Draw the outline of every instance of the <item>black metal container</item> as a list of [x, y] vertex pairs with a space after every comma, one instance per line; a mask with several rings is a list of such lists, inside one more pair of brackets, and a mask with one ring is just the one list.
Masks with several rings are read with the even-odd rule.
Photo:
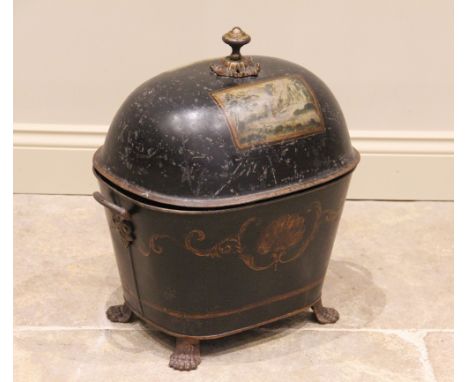
[[205, 61], [159, 75], [141, 85], [126, 100], [112, 122], [104, 144], [95, 154], [93, 167], [102, 191], [93, 195], [106, 209], [124, 294], [124, 304], [108, 308], [107, 315], [111, 321], [128, 322], [135, 315], [151, 326], [177, 337], [176, 349], [170, 360], [170, 366], [180, 370], [195, 369], [200, 362], [199, 340], [216, 338], [232, 334], [289, 316], [311, 307], [319, 323], [333, 323], [340, 317], [335, 309], [322, 307], [321, 290], [352, 171], [359, 161], [359, 154], [351, 145], [343, 115], [333, 95], [323, 82], [307, 70], [291, 62], [269, 57], [243, 57], [238, 50], [251, 39], [239, 28], [235, 28], [222, 37], [234, 49], [229, 57], [219, 60]]

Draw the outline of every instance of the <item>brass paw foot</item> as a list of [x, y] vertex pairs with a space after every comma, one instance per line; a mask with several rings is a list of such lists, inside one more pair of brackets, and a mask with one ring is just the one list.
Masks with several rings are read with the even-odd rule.
[[115, 305], [108, 308], [106, 312], [106, 315], [109, 320], [113, 322], [123, 323], [127, 323], [133, 321], [134, 317], [133, 313], [129, 307], [124, 303], [125, 304], [119, 305]]
[[339, 317], [339, 314], [337, 310], [333, 308], [323, 306], [322, 303], [321, 298], [318, 302], [311, 306], [316, 319], [320, 324], [332, 324], [338, 321]]
[[201, 361], [199, 345], [199, 340], [187, 338], [176, 338], [176, 347], [174, 353], [170, 357], [169, 366], [177, 370], [186, 371], [193, 370], [197, 368]]

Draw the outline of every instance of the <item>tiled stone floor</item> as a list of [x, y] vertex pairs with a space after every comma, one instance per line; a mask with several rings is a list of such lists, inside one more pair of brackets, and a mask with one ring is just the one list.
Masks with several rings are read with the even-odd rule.
[[107, 321], [104, 312], [108, 305], [121, 302], [121, 290], [103, 209], [87, 196], [14, 195], [14, 321], [15, 327], [14, 370], [16, 382], [55, 381], [247, 381], [328, 381], [390, 381], [453, 381], [453, 311], [452, 202], [347, 202], [338, 233], [324, 289], [324, 303], [340, 310], [341, 320], [333, 326], [321, 326], [311, 321], [309, 312], [264, 327], [227, 338], [202, 343], [202, 363], [195, 372], [177, 372], [167, 366], [173, 343], [172, 338], [158, 332], [150, 332], [140, 323], [114, 324]]

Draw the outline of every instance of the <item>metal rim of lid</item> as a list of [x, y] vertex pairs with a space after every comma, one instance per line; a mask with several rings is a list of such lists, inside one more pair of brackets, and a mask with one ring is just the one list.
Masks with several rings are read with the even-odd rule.
[[97, 173], [114, 185], [122, 189], [130, 194], [149, 201], [169, 206], [197, 209], [210, 209], [230, 207], [261, 201], [278, 197], [301, 191], [324, 184], [342, 176], [354, 170], [360, 161], [360, 153], [353, 147], [354, 156], [353, 160], [326, 176], [284, 186], [249, 194], [237, 196], [218, 198], [192, 198], [172, 196], [159, 193], [131, 183], [114, 174], [102, 166], [97, 159], [98, 154], [102, 148], [102, 145], [95, 153], [93, 157], [93, 167]]

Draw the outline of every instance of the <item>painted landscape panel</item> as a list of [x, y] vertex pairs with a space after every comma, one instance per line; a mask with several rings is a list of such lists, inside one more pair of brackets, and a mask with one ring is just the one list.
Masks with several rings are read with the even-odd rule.
[[323, 119], [315, 96], [310, 88], [298, 77], [281, 77], [276, 79], [244, 85], [240, 85], [214, 92], [211, 95], [224, 112], [233, 136], [236, 146], [240, 149], [245, 149], [263, 144], [276, 142], [322, 132], [324, 131]]

